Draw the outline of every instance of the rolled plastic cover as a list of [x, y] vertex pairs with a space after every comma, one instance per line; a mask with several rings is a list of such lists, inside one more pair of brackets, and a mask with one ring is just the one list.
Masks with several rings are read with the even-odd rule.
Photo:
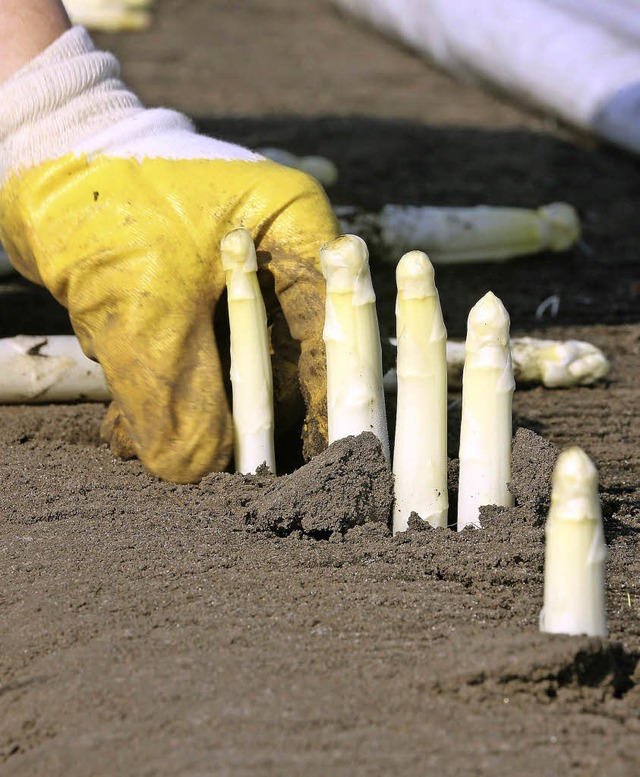
[[522, 101], [536, 106], [634, 153], [640, 153], [640, 2], [636, 0], [468, 0], [331, 0], [336, 6], [402, 42], [449, 72], [490, 85]]

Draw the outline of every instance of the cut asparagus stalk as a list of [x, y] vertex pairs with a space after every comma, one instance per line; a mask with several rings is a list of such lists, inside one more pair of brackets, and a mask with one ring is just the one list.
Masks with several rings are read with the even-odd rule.
[[254, 473], [263, 463], [275, 474], [273, 387], [269, 340], [265, 307], [257, 277], [257, 260], [254, 244], [249, 232], [240, 228], [228, 233], [221, 242], [221, 257], [226, 276], [230, 330], [231, 372], [234, 436], [235, 471], [243, 473]]
[[540, 629], [544, 632], [574, 635], [603, 636], [607, 635], [604, 584], [604, 564], [606, 553], [599, 498], [597, 469], [587, 455], [577, 446], [563, 452], [558, 458], [553, 475], [551, 502], [546, 527], [544, 602], [540, 617]]
[[433, 267], [426, 254], [413, 250], [401, 258], [396, 268], [397, 296], [396, 313], [398, 349], [397, 356], [398, 390], [395, 440], [393, 463], [395, 496], [393, 520], [393, 533], [407, 530], [410, 515], [413, 511], [433, 526], [446, 528], [448, 511], [447, 470], [447, 399], [446, 332], [434, 279]]
[[513, 498], [508, 486], [511, 475], [512, 397], [515, 386], [509, 345], [509, 315], [500, 300], [489, 291], [471, 310], [468, 319], [462, 394], [462, 410], [459, 459], [458, 531], [469, 525], [479, 527], [479, 508], [483, 505], [512, 506]]
[[[610, 364], [603, 352], [595, 346], [587, 342], [575, 340], [557, 341], [523, 337], [510, 339], [514, 378], [517, 385], [540, 384], [548, 388], [564, 388], [590, 385], [607, 376], [610, 369]], [[447, 368], [449, 388], [457, 389], [461, 387], [465, 350], [464, 343], [448, 341], [446, 347]], [[384, 386], [386, 391], [396, 391], [397, 376], [395, 368], [384, 374]]]
[[280, 148], [273, 147], [257, 148], [257, 152], [269, 159], [280, 164], [301, 170], [314, 177], [324, 186], [333, 186], [337, 181], [339, 176], [337, 167], [332, 161], [325, 157], [317, 155], [298, 156], [290, 152]]
[[517, 382], [525, 384], [539, 382], [550, 388], [561, 388], [579, 385], [590, 385], [606, 376], [610, 368], [609, 362], [601, 351], [590, 343], [576, 340], [556, 341], [523, 337], [512, 340], [512, 355]]
[[[47, 391], [43, 399], [40, 390], [33, 387], [32, 370], [17, 369], [2, 360], [3, 368], [0, 372], [0, 404], [41, 402], [108, 401], [110, 397], [101, 366], [85, 357], [76, 338], [71, 335], [27, 337], [25, 346], [15, 345], [16, 338], [0, 339], [0, 352], [16, 355], [16, 348], [20, 348], [19, 355], [32, 357], [26, 352], [42, 343], [49, 343], [35, 357], [34, 362], [41, 371], [43, 356], [61, 356], [78, 362], [77, 369], [83, 374], [90, 369], [95, 385], [88, 390], [83, 377], [77, 378], [75, 372], [70, 372], [66, 380], [56, 382], [55, 391]], [[609, 374], [609, 362], [601, 351], [590, 343], [575, 340], [563, 341], [539, 340], [532, 338], [512, 338], [511, 344], [514, 375], [517, 383], [541, 384], [549, 388], [590, 385]], [[464, 343], [447, 341], [446, 348], [448, 383], [450, 389], [460, 389], [464, 362]], [[386, 391], [397, 391], [397, 372], [394, 367], [384, 375], [383, 384]], [[26, 338], [19, 335], [17, 342]], [[396, 338], [390, 338], [393, 345]]]
[[[566, 203], [554, 203], [535, 210], [516, 208], [481, 206], [469, 208], [441, 208], [426, 206], [387, 205], [378, 213], [363, 213], [350, 206], [336, 206], [335, 210], [345, 232], [358, 234], [369, 244], [376, 247], [382, 256], [395, 263], [397, 256], [414, 249], [426, 251], [434, 264], [500, 261], [545, 250], [564, 251], [576, 243], [580, 236], [580, 224], [575, 210]], [[285, 150], [277, 148], [261, 148], [258, 152], [278, 163], [303, 170], [317, 179], [325, 186], [333, 185], [339, 176], [333, 161], [320, 156], [299, 157]]]
[[327, 360], [327, 401], [329, 442], [366, 431], [372, 431], [380, 440], [387, 462], [390, 458], [383, 389], [381, 348], [374, 294], [369, 268], [367, 247], [363, 240], [353, 235], [343, 235], [324, 245], [320, 251], [320, 262], [327, 285], [326, 314], [323, 334]]
[[84, 355], [76, 338], [71, 336], [19, 336], [0, 340], [0, 403], [40, 403], [74, 401], [108, 401], [110, 396], [102, 368]]
[[343, 229], [359, 235], [385, 259], [395, 262], [395, 257], [414, 248], [427, 252], [433, 264], [498, 261], [547, 250], [559, 252], [566, 250], [580, 238], [580, 224], [575, 209], [566, 203], [553, 203], [535, 210], [516, 208], [483, 206], [461, 208], [397, 205], [387, 205], [378, 213], [361, 213], [348, 208], [336, 209]]
[[127, 31], [144, 29], [151, 24], [151, 13], [147, 10], [152, 4], [152, 0], [63, 0], [66, 9], [74, 24], [80, 24], [90, 29], [105, 31]]

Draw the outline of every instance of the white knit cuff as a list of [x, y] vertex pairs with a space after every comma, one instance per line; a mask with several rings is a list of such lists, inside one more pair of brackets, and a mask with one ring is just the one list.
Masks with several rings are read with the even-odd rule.
[[198, 135], [189, 119], [178, 112], [163, 108], [145, 109], [139, 100], [119, 79], [119, 63], [112, 54], [96, 50], [85, 28], [75, 26], [0, 86], [0, 184], [11, 173], [71, 153], [91, 155], [104, 153], [116, 157], [194, 159], [257, 160], [262, 156], [234, 144]]
[[144, 111], [137, 97], [126, 88], [119, 78], [119, 65], [117, 59], [109, 53], [96, 50], [85, 28], [75, 27], [63, 35], [0, 86], [0, 181], [17, 169], [31, 166], [73, 151], [87, 138], [98, 134], [108, 126]]

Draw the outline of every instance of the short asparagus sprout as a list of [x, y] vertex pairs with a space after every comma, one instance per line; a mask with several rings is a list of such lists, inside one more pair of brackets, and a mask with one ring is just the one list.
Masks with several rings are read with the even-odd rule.
[[535, 210], [509, 207], [481, 206], [466, 208], [398, 205], [387, 205], [378, 213], [339, 212], [343, 229], [359, 234], [373, 246], [379, 248], [383, 258], [391, 259], [411, 248], [425, 250], [434, 264], [492, 261], [501, 261], [546, 250], [565, 251], [580, 238], [580, 223], [575, 208], [565, 203], [552, 203]]
[[426, 254], [413, 250], [401, 258], [396, 269], [397, 294], [396, 313], [398, 350], [397, 355], [398, 392], [393, 466], [395, 490], [393, 533], [407, 530], [410, 513], [414, 512], [435, 527], [446, 527], [448, 511], [447, 472], [447, 392], [446, 331], [434, 279], [434, 269]]
[[509, 488], [511, 477], [512, 398], [515, 386], [509, 344], [509, 316], [501, 301], [489, 291], [471, 310], [468, 319], [462, 394], [462, 414], [460, 436], [459, 467], [458, 531], [469, 525], [479, 527], [479, 508], [484, 505], [512, 506], [513, 498]]
[[353, 235], [342, 235], [324, 245], [320, 251], [320, 262], [327, 285], [326, 311], [323, 335], [326, 349], [327, 369], [327, 401], [329, 442], [366, 431], [372, 431], [380, 440], [387, 462], [390, 457], [382, 378], [382, 356], [375, 302], [368, 261], [368, 250], [363, 240]]
[[230, 331], [231, 372], [234, 436], [235, 471], [253, 474], [262, 463], [275, 473], [273, 390], [273, 384], [268, 330], [265, 308], [257, 277], [257, 261], [255, 249], [250, 233], [241, 227], [228, 233], [221, 241], [221, 258], [226, 277]]
[[576, 446], [563, 451], [557, 460], [553, 475], [551, 503], [546, 526], [545, 570], [544, 581], [544, 602], [540, 617], [540, 629], [544, 632], [574, 635], [603, 636], [607, 635], [604, 584], [604, 565], [606, 551], [598, 492], [598, 476], [596, 468], [584, 451]]

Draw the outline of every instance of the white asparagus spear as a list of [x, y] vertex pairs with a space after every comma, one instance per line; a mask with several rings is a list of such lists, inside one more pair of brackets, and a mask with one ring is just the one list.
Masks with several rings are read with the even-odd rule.
[[[49, 336], [22, 336], [0, 339], [0, 403], [62, 402], [85, 401], [109, 401], [110, 395], [101, 366], [85, 357], [76, 338], [70, 334]], [[540, 382], [549, 388], [590, 385], [608, 374], [609, 362], [601, 351], [591, 344], [583, 341], [550, 341], [531, 338], [512, 338], [511, 343], [515, 381], [534, 384]], [[64, 380], [57, 380], [54, 390], [43, 394], [34, 382], [33, 373], [39, 374], [44, 367], [43, 356], [64, 356], [65, 361], [57, 360], [56, 370], [65, 370], [69, 373]], [[460, 388], [464, 361], [464, 343], [447, 341], [446, 346], [448, 380], [449, 388]], [[397, 372], [394, 367], [383, 376], [384, 389], [391, 392], [397, 390]], [[31, 348], [47, 342], [37, 355], [28, 354]], [[23, 364], [18, 369], [12, 360], [18, 354]], [[91, 385], [87, 386], [85, 376], [89, 370]], [[31, 362], [34, 366], [25, 368]]]
[[[510, 339], [514, 378], [517, 384], [529, 385], [540, 384], [548, 388], [563, 388], [591, 385], [607, 376], [610, 370], [610, 364], [603, 352], [591, 343], [575, 340], [558, 341], [524, 337]], [[457, 389], [461, 387], [465, 350], [464, 342], [447, 341], [446, 352], [449, 389]], [[383, 379], [385, 391], [396, 391], [397, 381], [397, 369], [393, 368], [386, 372]], [[390, 338], [391, 345], [395, 345], [395, 338]]]
[[327, 367], [327, 401], [329, 442], [366, 431], [372, 431], [380, 440], [387, 462], [390, 457], [382, 378], [381, 348], [374, 294], [369, 268], [367, 247], [362, 239], [353, 235], [342, 235], [324, 245], [320, 251], [320, 260], [323, 274], [327, 283], [326, 313], [323, 335], [326, 349]]
[[606, 551], [598, 492], [598, 477], [596, 468], [584, 451], [576, 446], [563, 451], [557, 460], [553, 475], [551, 501], [546, 527], [544, 591], [544, 604], [540, 616], [540, 629], [544, 632], [574, 635], [603, 636], [607, 635], [604, 584], [604, 565]]
[[[482, 206], [467, 208], [444, 208], [428, 206], [387, 205], [378, 213], [364, 213], [350, 206], [338, 206], [334, 208], [345, 233], [354, 233], [360, 236], [369, 244], [380, 248], [382, 257], [395, 263], [397, 256], [414, 249], [425, 251], [434, 264], [491, 261], [500, 261], [545, 250], [564, 251], [576, 243], [580, 236], [580, 223], [575, 210], [566, 203], [554, 203], [535, 210], [517, 208]], [[261, 148], [258, 152], [278, 163], [303, 170], [317, 178], [325, 187], [334, 184], [338, 177], [337, 169], [331, 160], [318, 156], [299, 157], [283, 149], [275, 148]], [[3, 264], [0, 256], [0, 275]]]
[[260, 154], [273, 161], [283, 165], [298, 169], [314, 177], [324, 186], [328, 187], [334, 185], [337, 181], [339, 176], [337, 167], [331, 160], [325, 157], [317, 155], [313, 155], [299, 156], [284, 149], [273, 147], [263, 147], [255, 150]]
[[411, 512], [415, 512], [424, 520], [437, 527], [447, 527], [448, 510], [447, 473], [447, 400], [446, 331], [434, 279], [434, 268], [425, 253], [413, 250], [401, 258], [396, 269], [397, 294], [396, 313], [398, 349], [397, 355], [398, 389], [393, 467], [394, 479], [393, 533], [406, 530]]
[[512, 398], [515, 387], [509, 345], [509, 317], [502, 303], [492, 292], [488, 292], [471, 310], [468, 318], [465, 363], [463, 377], [459, 462], [458, 530], [470, 525], [479, 527], [479, 508], [483, 505], [512, 506], [513, 497], [508, 487], [511, 477]]
[[20, 335], [15, 337], [0, 339], [0, 403], [40, 403], [74, 401], [109, 401], [110, 396], [102, 368], [84, 355], [76, 338], [72, 336], [34, 336]]
[[221, 259], [226, 278], [230, 332], [232, 400], [233, 408], [235, 470], [242, 473], [254, 473], [263, 462], [275, 474], [273, 387], [268, 331], [265, 307], [257, 277], [257, 259], [252, 237], [246, 229], [238, 228], [228, 233], [221, 241]]
[[378, 248], [382, 258], [395, 262], [395, 257], [413, 249], [425, 250], [434, 264], [500, 261], [545, 250], [565, 251], [580, 238], [580, 224], [575, 209], [566, 203], [553, 203], [534, 210], [519, 208], [484, 206], [466, 208], [396, 205], [387, 205], [378, 213], [361, 213], [348, 208], [337, 209], [343, 230], [360, 235], [370, 246]]
[[151, 22], [151, 15], [148, 10], [153, 4], [153, 0], [63, 0], [66, 9], [74, 24], [80, 24], [90, 29], [104, 31], [124, 31], [145, 29]]

